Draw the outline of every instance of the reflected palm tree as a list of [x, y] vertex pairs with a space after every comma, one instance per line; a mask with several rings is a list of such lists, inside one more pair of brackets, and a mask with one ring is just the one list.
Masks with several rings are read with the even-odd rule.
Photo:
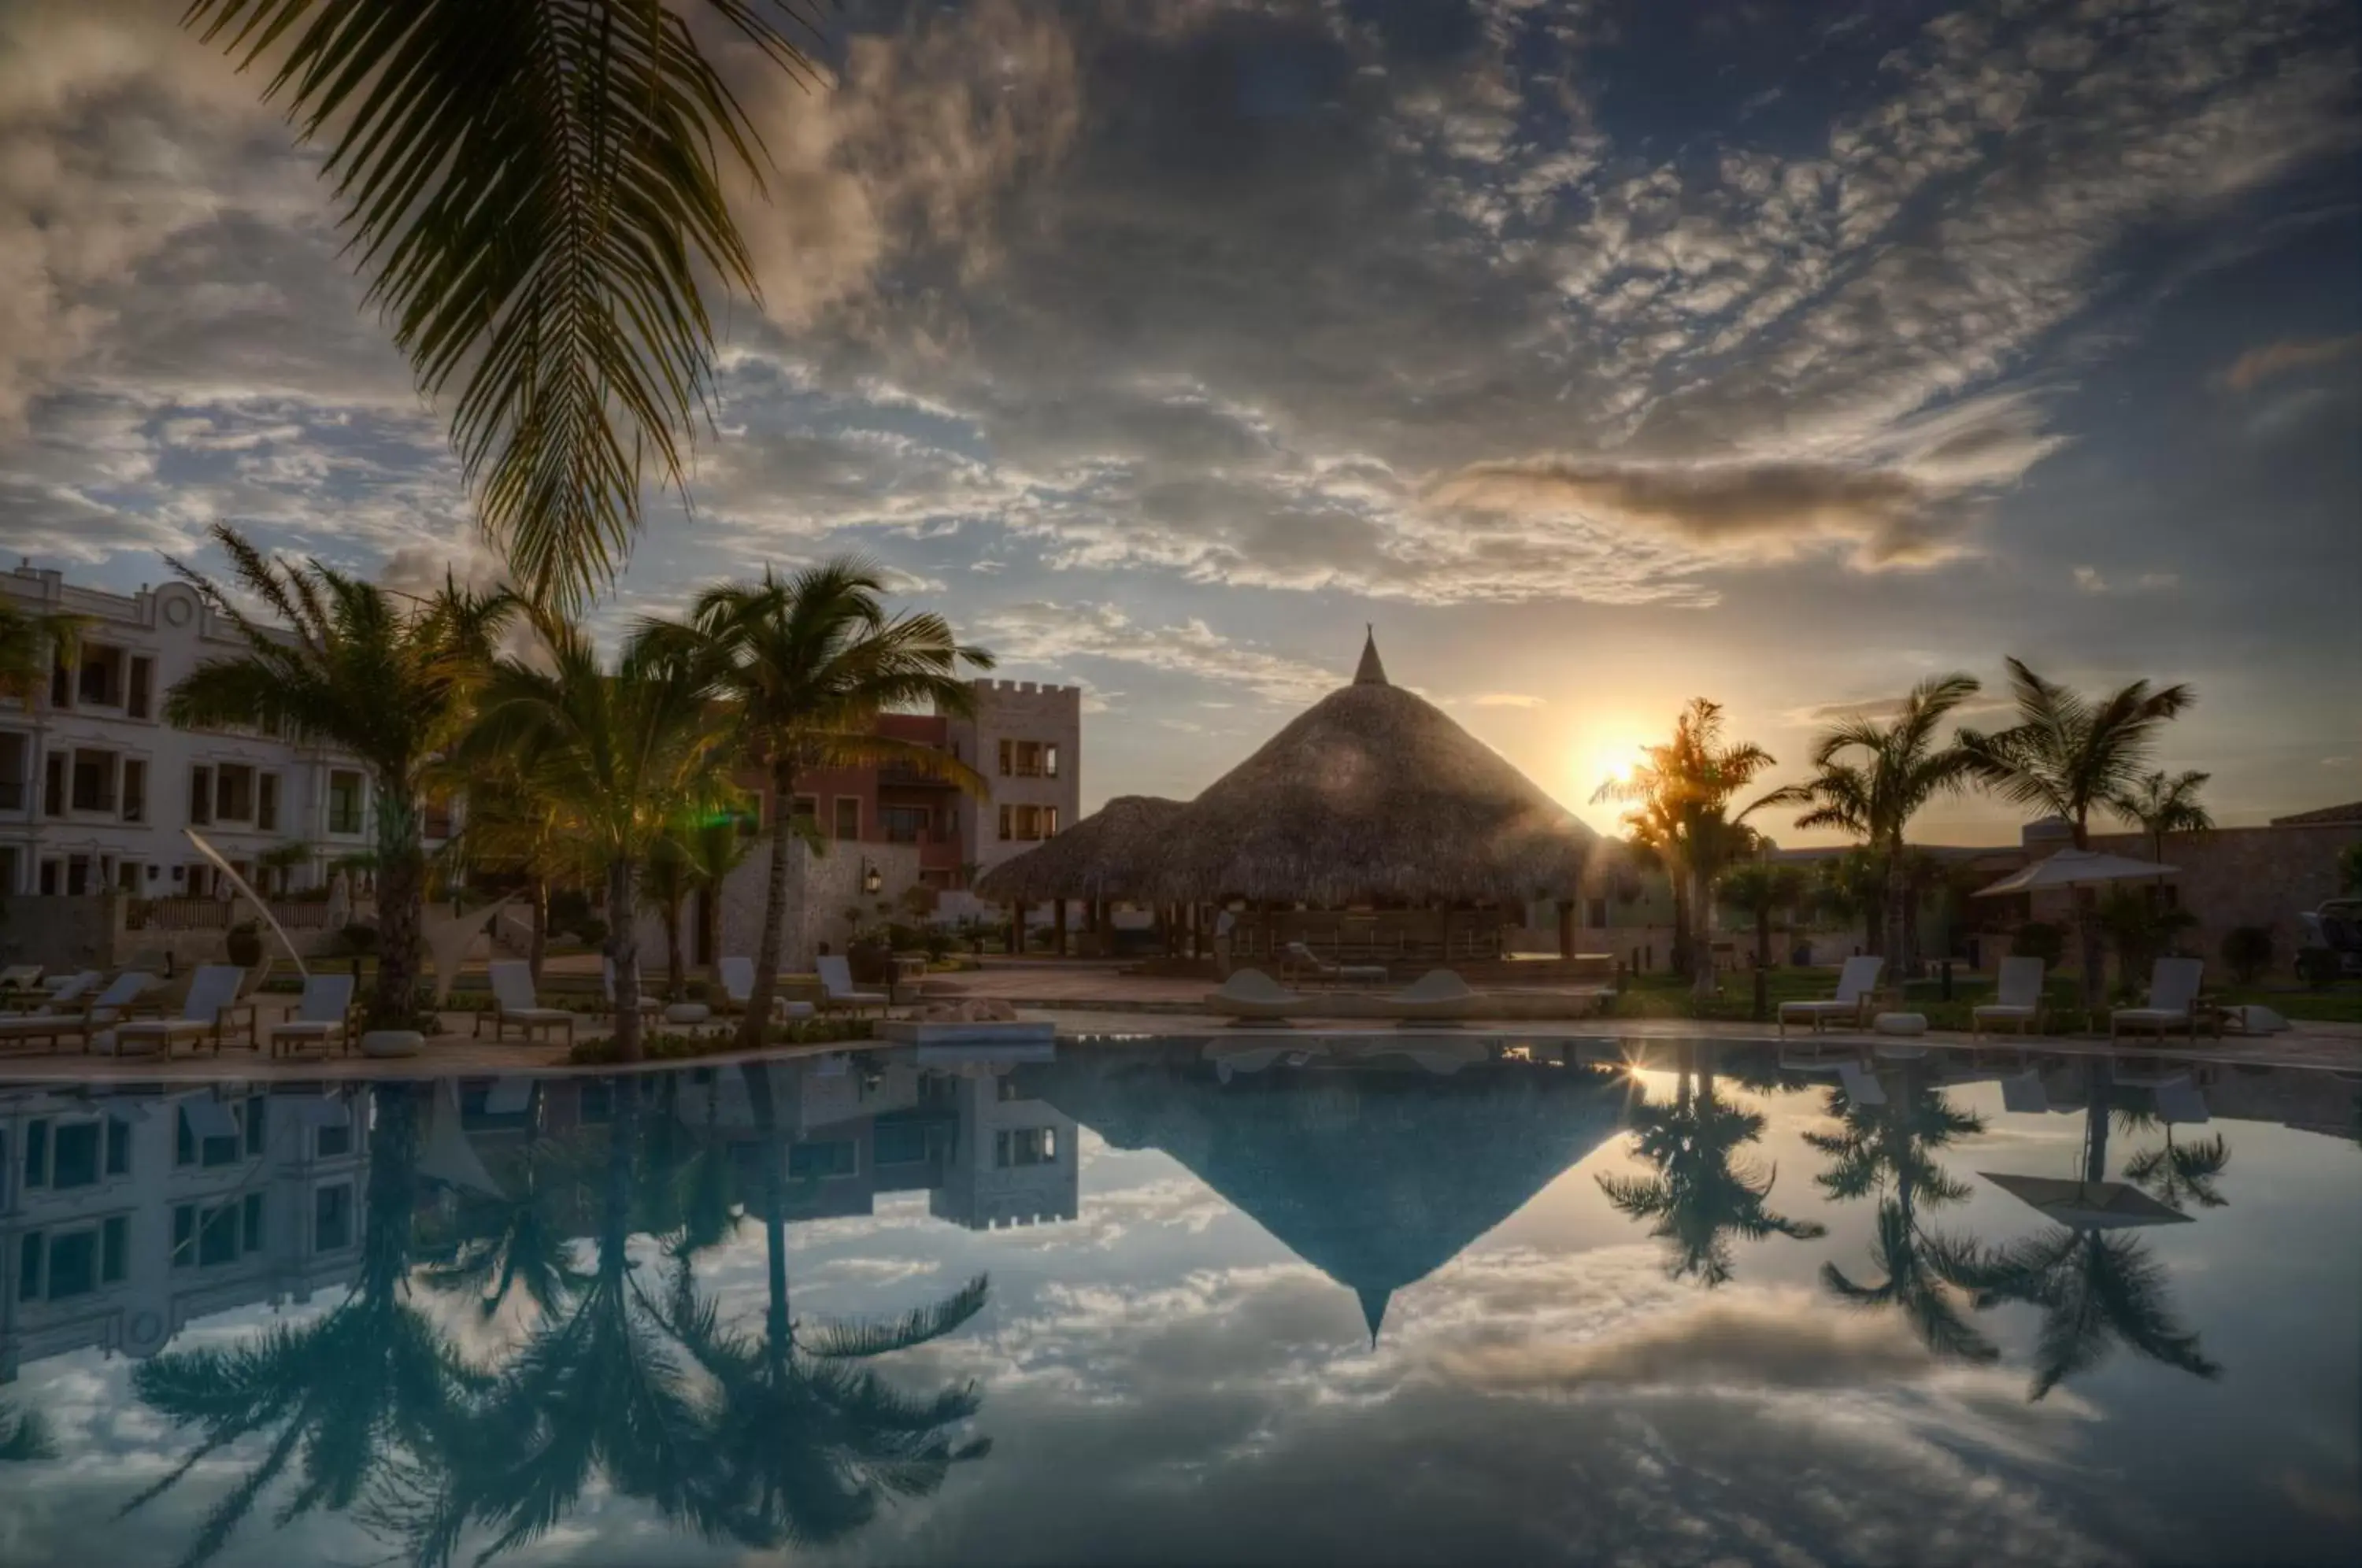
[[41, 1461], [55, 1458], [58, 1452], [46, 1418], [38, 1410], [23, 1408], [0, 1400], [0, 1463]]
[[1695, 1277], [1710, 1289], [1727, 1281], [1732, 1274], [1729, 1237], [1760, 1240], [1775, 1234], [1806, 1240], [1827, 1234], [1816, 1221], [1791, 1220], [1767, 1207], [1777, 1174], [1739, 1154], [1743, 1146], [1760, 1139], [1766, 1124], [1762, 1114], [1732, 1105], [1716, 1095], [1710, 1046], [1683, 1046], [1674, 1099], [1671, 1102], [1643, 1103], [1630, 1112], [1635, 1154], [1658, 1167], [1653, 1177], [1596, 1176], [1611, 1206], [1631, 1219], [1654, 1220], [1650, 1234], [1668, 1242], [1667, 1273], [1675, 1278]]
[[513, 1296], [531, 1303], [536, 1321], [560, 1315], [590, 1277], [579, 1263], [571, 1221], [583, 1175], [581, 1148], [542, 1136], [536, 1127], [527, 1143], [496, 1163], [497, 1194], [469, 1192], [459, 1197], [453, 1217], [430, 1222], [422, 1231], [420, 1281], [439, 1292], [473, 1297], [480, 1318], [492, 1319]]
[[1963, 1315], [1959, 1303], [1977, 1256], [1973, 1244], [1934, 1230], [1921, 1220], [1920, 1210], [1965, 1200], [1971, 1189], [1936, 1163], [1934, 1154], [1984, 1131], [1981, 1117], [1952, 1106], [1939, 1088], [1926, 1080], [1922, 1063], [1904, 1063], [1895, 1091], [1882, 1107], [1857, 1104], [1840, 1088], [1830, 1089], [1829, 1110], [1840, 1122], [1836, 1131], [1806, 1132], [1806, 1143], [1831, 1159], [1816, 1184], [1832, 1198], [1842, 1201], [1880, 1195], [1871, 1259], [1879, 1275], [1860, 1283], [1829, 1261], [1820, 1270], [1822, 1284], [1838, 1299], [1865, 1309], [1899, 1311], [1923, 1343], [1939, 1355], [1978, 1362], [1992, 1362], [1999, 1352]]
[[475, 1560], [480, 1562], [540, 1538], [567, 1516], [593, 1480], [602, 1476], [613, 1491], [651, 1503], [664, 1518], [712, 1540], [734, 1535], [717, 1488], [721, 1471], [705, 1406], [692, 1392], [685, 1360], [668, 1335], [663, 1314], [640, 1287], [630, 1252], [642, 1133], [639, 1080], [628, 1076], [614, 1080], [614, 1106], [600, 1181], [595, 1264], [558, 1312], [539, 1325], [473, 1412], [464, 1438], [451, 1448], [447, 1463], [404, 1474], [379, 1498], [374, 1522], [407, 1539], [415, 1562], [449, 1562], [463, 1532], [473, 1525], [492, 1534]]
[[2186, 1212], [2191, 1204], [2209, 1209], [2228, 1206], [2215, 1181], [2229, 1164], [2230, 1153], [2225, 1140], [2220, 1133], [2185, 1144], [2176, 1142], [2175, 1122], [2143, 1111], [2118, 1112], [2119, 1119], [2135, 1129], [2161, 1128], [2163, 1145], [2137, 1152], [2124, 1165], [2124, 1177], [2178, 1212]]
[[[2223, 1370], [2202, 1353], [2198, 1334], [2177, 1321], [2168, 1297], [2169, 1277], [2140, 1239], [2123, 1231], [2072, 1223], [1981, 1255], [1963, 1275], [1980, 1309], [2009, 1300], [2035, 1305], [2043, 1312], [2028, 1400], [2038, 1401], [2067, 1378], [2097, 1365], [2118, 1342], [2152, 1360], [2211, 1380]], [[2087, 1099], [2082, 1181], [2094, 1187], [2104, 1182], [2114, 1072], [2106, 1058], [2087, 1058], [2083, 1066]]]
[[410, 1297], [411, 1220], [418, 1192], [419, 1100], [414, 1085], [381, 1084], [370, 1090], [373, 1111], [360, 1273], [346, 1301], [307, 1324], [278, 1327], [255, 1341], [229, 1349], [206, 1348], [165, 1353], [141, 1364], [131, 1375], [134, 1392], [175, 1425], [196, 1428], [202, 1440], [174, 1470], [125, 1506], [127, 1515], [171, 1489], [204, 1458], [251, 1435], [273, 1434], [264, 1455], [207, 1515], [180, 1562], [192, 1568], [217, 1554], [264, 1493], [292, 1467], [301, 1484], [272, 1518], [280, 1526], [315, 1508], [350, 1509], [388, 1467], [424, 1462], [455, 1438], [470, 1395], [489, 1381], [467, 1364]]

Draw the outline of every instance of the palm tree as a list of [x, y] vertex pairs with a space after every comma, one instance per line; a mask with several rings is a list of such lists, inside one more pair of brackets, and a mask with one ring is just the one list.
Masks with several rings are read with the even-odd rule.
[[1669, 1242], [1667, 1272], [1672, 1278], [1696, 1277], [1710, 1289], [1732, 1277], [1728, 1234], [1758, 1241], [1774, 1235], [1810, 1240], [1827, 1233], [1816, 1221], [1791, 1220], [1770, 1209], [1766, 1204], [1777, 1176], [1738, 1155], [1738, 1149], [1760, 1139], [1766, 1124], [1763, 1115], [1731, 1105], [1716, 1095], [1711, 1061], [1700, 1062], [1701, 1046], [1684, 1046], [1675, 1096], [1671, 1103], [1643, 1103], [1631, 1115], [1635, 1154], [1658, 1167], [1654, 1177], [1596, 1176], [1612, 1208], [1632, 1219], [1654, 1220], [1650, 1234]]
[[752, 840], [741, 827], [739, 816], [734, 813], [702, 820], [684, 840], [691, 870], [701, 940], [710, 947], [716, 942], [721, 892], [731, 876], [747, 857]]
[[493, 1172], [500, 1192], [460, 1194], [448, 1219], [429, 1220], [421, 1230], [419, 1281], [434, 1290], [472, 1297], [481, 1319], [492, 1320], [513, 1297], [530, 1302], [537, 1323], [562, 1313], [590, 1277], [577, 1260], [571, 1220], [585, 1175], [579, 1145], [552, 1140], [535, 1126], [521, 1147], [498, 1159]]
[[1999, 1353], [1961, 1314], [1956, 1296], [1967, 1289], [1978, 1259], [1972, 1243], [1926, 1226], [1919, 1211], [1965, 1200], [1970, 1190], [1935, 1163], [1933, 1154], [1984, 1130], [1980, 1116], [1953, 1108], [1938, 1088], [1921, 1079], [1919, 1064], [1904, 1064], [1895, 1092], [1882, 1107], [1863, 1106], [1836, 1088], [1830, 1091], [1831, 1109], [1840, 1122], [1835, 1131], [1807, 1132], [1805, 1141], [1831, 1159], [1816, 1184], [1833, 1199], [1849, 1200], [1878, 1194], [1877, 1228], [1871, 1256], [1881, 1275], [1874, 1283], [1859, 1283], [1831, 1261], [1822, 1264], [1821, 1283], [1838, 1298], [1860, 1309], [1900, 1311], [1925, 1345], [1940, 1355], [1981, 1362], [1993, 1361]]
[[2154, 690], [2146, 679], [2132, 682], [2097, 702], [2046, 679], [2014, 657], [2007, 661], [2018, 711], [2017, 723], [1991, 734], [1962, 728], [1956, 738], [1976, 779], [2011, 802], [2063, 819], [2070, 825], [2076, 848], [2088, 848], [2090, 814], [2138, 789], [2162, 724], [2190, 709], [2196, 698], [2186, 683]]
[[1806, 807], [1794, 822], [1799, 829], [1837, 829], [1863, 840], [1882, 861], [1884, 881], [1884, 949], [1900, 974], [1910, 963], [1906, 929], [1911, 890], [1904, 850], [1910, 819], [1934, 798], [1964, 790], [1971, 778], [1972, 759], [1958, 744], [1939, 745], [1937, 732], [1946, 717], [1981, 689], [1976, 679], [1959, 673], [1926, 679], [1913, 689], [1890, 723], [1856, 716], [1823, 731], [1814, 742], [1812, 779], [1774, 790], [1757, 804]]
[[2210, 812], [2197, 796], [2212, 774], [2193, 769], [2172, 775], [2161, 769], [2148, 773], [2131, 788], [2111, 797], [2106, 803], [2109, 810], [2127, 823], [2136, 825], [2150, 839], [2151, 859], [2163, 863], [2166, 838], [2171, 834], [2209, 832], [2215, 826]]
[[1708, 927], [1712, 918], [1714, 881], [1727, 864], [1755, 847], [1753, 834], [1742, 823], [1751, 806], [1733, 816], [1727, 811], [1733, 799], [1776, 760], [1752, 743], [1725, 742], [1721, 705], [1699, 697], [1679, 715], [1672, 740], [1644, 748], [1645, 761], [1626, 778], [1607, 780], [1594, 795], [1595, 801], [1612, 799], [1635, 803], [1625, 821], [1636, 838], [1663, 856], [1680, 890], [1686, 882], [1687, 922], [1694, 988], [1701, 997], [1710, 994], [1714, 984]]
[[2177, 1211], [2185, 1211], [2192, 1201], [2202, 1208], [2220, 1208], [2227, 1205], [2214, 1181], [2227, 1166], [2230, 1156], [2226, 1140], [2219, 1134], [2184, 1145], [2175, 1143], [2172, 1122], [2164, 1123], [2164, 1143], [2136, 1154], [2125, 1164], [2125, 1178], [2146, 1190]]
[[640, 871], [640, 893], [657, 905], [665, 935], [666, 959], [666, 1000], [681, 1000], [684, 975], [681, 933], [683, 911], [698, 884], [682, 831], [676, 826], [668, 830], [653, 843]]
[[448, 770], [466, 783], [467, 814], [463, 830], [447, 849], [456, 865], [521, 878], [531, 911], [527, 966], [537, 986], [541, 977], [549, 936], [550, 900], [553, 888], [586, 881], [590, 873], [578, 842], [570, 835], [557, 803], [528, 788], [514, 757], [477, 756]]
[[26, 612], [4, 596], [0, 596], [0, 699], [11, 699], [28, 705], [50, 685], [53, 670], [60, 666], [72, 669], [77, 662], [81, 635], [90, 624], [90, 617], [67, 613]]
[[991, 668], [990, 654], [958, 643], [947, 623], [931, 613], [886, 613], [877, 569], [855, 558], [805, 568], [783, 581], [767, 571], [759, 585], [719, 585], [698, 597], [686, 624], [647, 623], [640, 635], [647, 643], [696, 657], [718, 693], [731, 702], [747, 750], [765, 768], [771, 796], [771, 844], [762, 931], [739, 1043], [749, 1050], [762, 1043], [782, 956], [791, 842], [801, 834], [791, 818], [796, 782], [806, 769], [825, 766], [893, 761], [950, 778], [973, 791], [986, 788], [980, 774], [935, 748], [877, 734], [872, 720], [882, 710], [924, 703], [953, 715], [973, 711], [973, 694], [958, 670]]
[[672, 821], [715, 800], [722, 787], [713, 769], [725, 733], [706, 699], [702, 676], [690, 661], [646, 639], [634, 639], [611, 672], [579, 627], [540, 612], [534, 617], [544, 659], [502, 658], [483, 690], [480, 713], [461, 756], [492, 756], [514, 758], [525, 790], [549, 802], [577, 850], [605, 876], [609, 952], [615, 972], [615, 1043], [622, 1060], [640, 1059], [639, 930], [635, 907], [640, 868]]
[[57, 1458], [58, 1451], [47, 1419], [38, 1409], [21, 1408], [0, 1400], [0, 1463], [22, 1463]]
[[488, 1381], [466, 1364], [436, 1326], [410, 1299], [411, 1227], [418, 1189], [420, 1085], [375, 1084], [359, 1275], [346, 1300], [306, 1324], [276, 1327], [255, 1342], [166, 1353], [135, 1368], [131, 1386], [142, 1400], [177, 1427], [194, 1427], [202, 1439], [178, 1466], [124, 1507], [131, 1513], [178, 1484], [198, 1462], [252, 1435], [271, 1434], [268, 1447], [241, 1481], [210, 1511], [181, 1560], [183, 1568], [195, 1568], [219, 1552], [261, 1496], [292, 1469], [300, 1485], [273, 1516], [280, 1526], [315, 1508], [351, 1509], [386, 1473], [452, 1441], [472, 1397]]
[[211, 536], [232, 561], [236, 581], [294, 635], [250, 618], [209, 580], [174, 559], [167, 563], [205, 597], [244, 646], [243, 653], [202, 663], [171, 690], [163, 705], [166, 721], [179, 727], [255, 726], [291, 739], [327, 744], [358, 756], [371, 775], [380, 933], [378, 972], [366, 1010], [370, 1028], [410, 1028], [417, 1008], [419, 926], [427, 877], [420, 831], [420, 794], [428, 769], [459, 737], [491, 661], [495, 639], [513, 606], [505, 594], [477, 594], [449, 582], [429, 601], [406, 601], [313, 560], [299, 567], [267, 558], [233, 529], [217, 525]]
[[1766, 967], [1774, 963], [1770, 945], [1772, 923], [1778, 914], [1794, 909], [1805, 898], [1807, 887], [1802, 871], [1794, 866], [1757, 859], [1736, 867], [1721, 881], [1720, 897], [1723, 902], [1754, 921], [1758, 955]]
[[611, 579], [641, 520], [643, 458], [652, 455], [661, 478], [681, 487], [690, 437], [709, 385], [714, 345], [706, 280], [753, 294], [754, 268], [723, 189], [726, 172], [760, 178], [759, 139], [686, 14], [693, 10], [752, 43], [756, 55], [801, 78], [811, 72], [787, 28], [817, 34], [818, 9], [797, 0], [712, 0], [695, 7], [604, 0], [536, 0], [490, 7], [472, 0], [329, 4], [324, 0], [191, 0], [185, 25], [246, 67], [270, 61], [265, 97], [283, 103], [302, 141], [320, 143], [368, 292], [429, 397], [456, 388], [451, 432], [486, 528], [535, 599], [576, 599]]

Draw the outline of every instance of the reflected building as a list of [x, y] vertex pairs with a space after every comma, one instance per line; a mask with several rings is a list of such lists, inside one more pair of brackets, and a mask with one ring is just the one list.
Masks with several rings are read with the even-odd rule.
[[1239, 1055], [1193, 1042], [1160, 1051], [1064, 1052], [1054, 1064], [1017, 1070], [1020, 1089], [1071, 1116], [1120, 1149], [1154, 1149], [1172, 1157], [1289, 1250], [1355, 1295], [1374, 1342], [1394, 1294], [1439, 1270], [1618, 1132], [1628, 1095], [1622, 1077], [1604, 1068], [1493, 1060], [1477, 1041], [1405, 1039], [1339, 1057], [1314, 1042], [1293, 1043], [1242, 1072]]
[[307, 1302], [316, 1291], [350, 1285], [359, 1271], [370, 1092], [363, 1087], [326, 1095], [315, 1087], [253, 1092], [210, 1085], [178, 1092], [112, 1092], [63, 1086], [0, 1088], [0, 1383], [15, 1378], [20, 1364], [85, 1349], [144, 1358], [158, 1352], [191, 1320], [241, 1307]]

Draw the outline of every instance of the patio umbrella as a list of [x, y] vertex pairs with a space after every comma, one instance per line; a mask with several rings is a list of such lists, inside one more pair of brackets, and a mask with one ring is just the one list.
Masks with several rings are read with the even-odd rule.
[[[2155, 862], [2071, 847], [2059, 851], [1975, 892], [1978, 898], [2007, 896], [2046, 889], [2073, 889], [2123, 881], [2149, 880], [2175, 873], [2179, 868]], [[2084, 917], [2079, 905], [2075, 913], [2083, 973], [2084, 1003], [2088, 1010], [2095, 1007], [2100, 991], [2097, 958], [2088, 936]]]
[[2076, 1230], [2103, 1230], [2190, 1221], [2191, 1216], [2176, 1210], [2129, 1184], [2114, 1181], [2095, 1182], [1981, 1171], [1979, 1175], [2056, 1222]]

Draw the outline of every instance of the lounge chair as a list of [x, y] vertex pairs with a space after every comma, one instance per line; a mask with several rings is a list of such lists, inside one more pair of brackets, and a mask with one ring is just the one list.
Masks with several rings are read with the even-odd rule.
[[348, 1050], [352, 1035], [350, 1020], [356, 982], [350, 974], [320, 974], [307, 977], [299, 1003], [290, 1015], [267, 1028], [269, 1053], [276, 1058], [283, 1047], [291, 1053], [315, 1042], [325, 1049], [332, 1043]]
[[241, 966], [204, 965], [196, 968], [177, 1016], [132, 1020], [114, 1025], [117, 1055], [143, 1054], [151, 1047], [169, 1055], [173, 1046], [183, 1039], [194, 1042], [210, 1038], [215, 1054], [218, 1055], [227, 1017], [237, 1006], [248, 972]]
[[823, 988], [823, 1007], [829, 1010], [850, 1009], [857, 1013], [864, 1007], [876, 1006], [882, 1012], [891, 1006], [891, 994], [855, 990], [847, 958], [841, 955], [819, 956], [816, 961], [816, 969]]
[[39, 984], [44, 969], [43, 966], [37, 964], [0, 966], [0, 999], [11, 998], [19, 993], [29, 992]]
[[1972, 1038], [1981, 1037], [1987, 1024], [2013, 1024], [2017, 1033], [2043, 1033], [2045, 1020], [2044, 992], [2046, 977], [2045, 961], [2038, 956], [2012, 956], [2003, 958], [1998, 977], [1995, 1001], [1974, 1006], [1971, 1010]]
[[1862, 1107], [1877, 1107], [1886, 1104], [1885, 1092], [1872, 1070], [1856, 1055], [1838, 1056], [1795, 1056], [1784, 1052], [1779, 1056], [1777, 1066], [1783, 1071], [1835, 1075], [1850, 1101]]
[[2161, 1036], [2176, 1029], [2185, 1030], [2191, 1043], [2195, 1043], [2197, 1027], [2195, 1005], [2203, 974], [2202, 959], [2169, 957], [2155, 961], [2147, 1005], [2136, 1008], [2118, 1008], [2110, 1012], [2110, 1032], [2112, 1040], [2127, 1030], [2153, 1032]]
[[1884, 959], [1872, 955], [1858, 955], [1847, 958], [1841, 972], [1834, 999], [1790, 1000], [1780, 1003], [1777, 1015], [1778, 1032], [1784, 1037], [1786, 1025], [1792, 1019], [1810, 1022], [1814, 1032], [1819, 1032], [1827, 1021], [1850, 1021], [1858, 1028], [1867, 1026]]
[[1295, 941], [1286, 944], [1282, 965], [1282, 980], [1296, 973], [1308, 973], [1316, 978], [1333, 984], [1368, 983], [1384, 984], [1389, 979], [1388, 970], [1383, 965], [1351, 965], [1322, 959], [1304, 942]]
[[1272, 1022], [1286, 1023], [1292, 1016], [1306, 1010], [1312, 999], [1284, 986], [1259, 969], [1246, 968], [1234, 971], [1217, 990], [1207, 993], [1205, 1000], [1209, 1010], [1228, 1015], [1235, 1025]]
[[133, 1015], [138, 1010], [158, 1010], [143, 1001], [144, 996], [157, 985], [157, 976], [145, 970], [134, 969], [121, 972], [88, 1002], [94, 1023], [111, 1023]]
[[0, 1016], [0, 1046], [40, 1041], [48, 1050], [54, 1052], [61, 1038], [78, 1037], [85, 1052], [94, 1025], [90, 1005], [62, 1007]]
[[473, 1037], [480, 1039], [481, 1024], [488, 1016], [495, 1022], [495, 1043], [503, 1040], [506, 1027], [517, 1026], [530, 1043], [536, 1031], [552, 1032], [563, 1028], [569, 1050], [575, 1043], [576, 1015], [568, 1010], [540, 1006], [534, 989], [530, 966], [523, 960], [492, 960], [487, 967], [493, 996], [492, 1005], [475, 1013]]
[[1440, 968], [1429, 971], [1415, 982], [1385, 999], [1387, 1009], [1396, 1016], [1399, 1027], [1418, 1024], [1450, 1026], [1468, 1018], [1478, 996], [1455, 972]]
[[[752, 998], [755, 972], [754, 960], [745, 956], [723, 956], [717, 963], [717, 975], [724, 993], [724, 1004], [719, 1010], [743, 1013]], [[771, 1001], [774, 1020], [792, 1021], [811, 1018], [816, 1010], [811, 1002], [788, 998], [776, 992]]]
[[[618, 1010], [617, 1001], [616, 969], [613, 957], [602, 957], [602, 987], [610, 1012]], [[666, 1004], [665, 999], [647, 991], [644, 986], [637, 999], [637, 1008], [643, 1018], [661, 1012]]]
[[36, 980], [7, 991], [7, 1004], [13, 1008], [20, 1007], [28, 1011], [49, 1014], [81, 1007], [89, 992], [97, 986], [102, 977], [98, 970], [83, 970], [51, 977], [46, 989], [39, 988], [37, 966], [20, 966], [18, 972], [27, 967], [33, 967]]

